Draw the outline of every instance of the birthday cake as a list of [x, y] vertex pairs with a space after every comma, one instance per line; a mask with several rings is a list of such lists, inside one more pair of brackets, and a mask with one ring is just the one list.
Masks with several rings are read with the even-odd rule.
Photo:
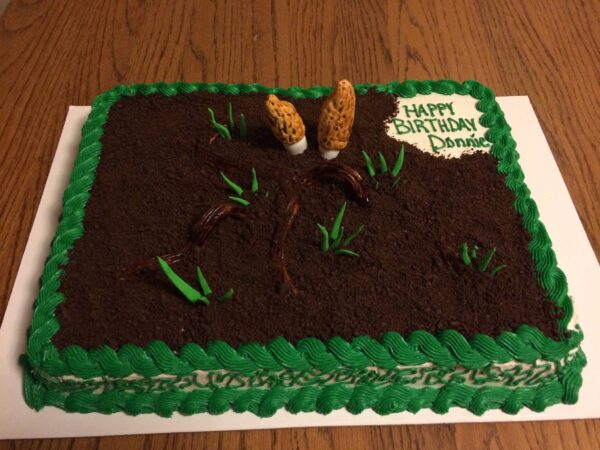
[[456, 406], [480, 414], [495, 408], [514, 415], [524, 407], [538, 412], [555, 403], [576, 403], [585, 359], [580, 347], [583, 335], [575, 321], [566, 281], [524, 179], [511, 130], [491, 90], [474, 81], [415, 81], [354, 85], [343, 79], [334, 87], [270, 88], [255, 84], [184, 83], [119, 86], [97, 97], [83, 130], [81, 144], [63, 200], [63, 212], [40, 283], [23, 362], [25, 400], [35, 410], [51, 405], [71, 412], [183, 414], [245, 412], [268, 418], [279, 410], [326, 413], [343, 408], [354, 414], [370, 409], [380, 414], [429, 409], [441, 414]]

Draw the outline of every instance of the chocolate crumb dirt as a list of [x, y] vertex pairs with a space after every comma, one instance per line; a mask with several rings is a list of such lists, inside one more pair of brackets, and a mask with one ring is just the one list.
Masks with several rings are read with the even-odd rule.
[[[305, 337], [351, 339], [362, 334], [378, 338], [390, 330], [406, 335], [416, 330], [435, 332], [452, 328], [468, 336], [480, 333], [494, 336], [527, 323], [558, 339], [555, 308], [536, 280], [536, 271], [527, 247], [530, 238], [513, 206], [514, 199], [490, 155], [477, 153], [457, 159], [434, 158], [406, 144], [405, 162], [396, 187], [390, 174], [378, 175], [379, 188], [366, 172], [359, 150], [366, 149], [374, 160], [378, 150], [393, 164], [401, 144], [386, 135], [382, 123], [396, 111], [393, 96], [375, 93], [357, 96], [356, 119], [348, 147], [336, 160], [361, 172], [369, 191], [369, 205], [360, 205], [345, 185], [331, 181], [302, 183], [313, 168], [325, 164], [319, 154], [316, 134], [321, 100], [293, 100], [306, 125], [308, 148], [303, 155], [290, 157], [269, 130], [264, 111], [264, 95], [233, 96], [198, 93], [169, 97], [155, 95], [124, 98], [112, 107], [102, 140], [103, 150], [84, 220], [85, 233], [70, 252], [60, 288], [66, 299], [56, 310], [61, 329], [53, 339], [59, 349], [74, 343], [88, 349], [106, 345], [117, 348], [127, 343], [142, 345], [160, 339], [175, 349], [192, 341], [202, 345], [220, 339], [233, 345], [253, 341], [265, 343], [281, 335], [294, 343]], [[220, 170], [247, 190], [243, 195], [251, 202], [241, 217], [222, 220], [201, 247], [194, 246], [184, 260], [171, 266], [180, 276], [198, 288], [194, 267], [199, 264], [213, 290], [220, 296], [233, 287], [236, 295], [227, 302], [190, 303], [171, 285], [157, 265], [121, 279], [117, 274], [145, 259], [177, 251], [187, 244], [191, 226], [208, 208], [225, 202], [231, 193], [220, 176]], [[364, 232], [349, 245], [360, 257], [321, 253], [317, 222], [329, 227], [344, 201], [347, 205], [343, 224], [349, 232], [364, 223]], [[486, 250], [498, 247], [492, 265], [507, 264], [507, 268], [494, 277], [463, 264], [459, 252], [463, 241]], [[234, 132], [232, 141], [214, 137], [207, 110], [211, 106], [220, 122], [227, 123], [227, 104], [231, 101], [235, 115], [245, 114], [248, 134], [244, 141]], [[287, 268], [297, 293], [281, 281], [276, 256], [290, 198], [297, 197], [300, 211], [284, 243]], [[251, 168], [255, 167], [260, 184], [259, 193], [250, 193]]]

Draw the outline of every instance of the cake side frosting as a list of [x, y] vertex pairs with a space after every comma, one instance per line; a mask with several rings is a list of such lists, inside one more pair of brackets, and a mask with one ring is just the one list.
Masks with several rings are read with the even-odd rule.
[[72, 412], [98, 411], [108, 413], [121, 410], [132, 415], [152, 411], [167, 417], [175, 411], [185, 414], [205, 412], [219, 414], [231, 408], [236, 412], [250, 411], [262, 416], [272, 415], [276, 411], [272, 402], [280, 403], [293, 413], [315, 411], [325, 414], [344, 406], [352, 413], [359, 413], [369, 407], [381, 414], [406, 411], [415, 412], [423, 408], [430, 408], [439, 413], [446, 413], [451, 406], [461, 406], [479, 415], [491, 408], [500, 408], [509, 413], [517, 413], [524, 405], [538, 412], [560, 401], [564, 391], [561, 382], [572, 374], [572, 368], [581, 363], [581, 356], [575, 352], [563, 361], [557, 362], [538, 360], [530, 364], [509, 363], [492, 365], [470, 370], [461, 367], [449, 368], [429, 363], [418, 366], [401, 366], [390, 369], [370, 367], [364, 369], [348, 368], [325, 372], [316, 369], [295, 371], [290, 369], [281, 371], [257, 370], [247, 375], [233, 370], [197, 371], [187, 375], [162, 375], [151, 378], [144, 378], [137, 375], [116, 378], [107, 376], [85, 380], [70, 376], [46, 379], [44, 390], [37, 393], [36, 399], [45, 398], [45, 402]]
[[[334, 373], [340, 366], [358, 364], [366, 370], [372, 365], [390, 370], [405, 362], [406, 355], [416, 352], [426, 359], [416, 359], [421, 364], [432, 363], [443, 368], [445, 363], [473, 370], [495, 363], [526, 362], [530, 364], [542, 357], [565, 362], [554, 366], [552, 381], [535, 387], [518, 386], [494, 391], [455, 383], [433, 388], [408, 387], [395, 384], [387, 387], [360, 384], [356, 386], [334, 385], [286, 390], [275, 386], [247, 392], [223, 393], [222, 408], [248, 409], [263, 415], [276, 411], [277, 407], [303, 402], [301, 410], [317, 410], [323, 412], [345, 406], [354, 412], [371, 406], [380, 412], [431, 407], [441, 413], [454, 403], [480, 413], [497, 406], [514, 413], [524, 405], [536, 410], [559, 401], [573, 403], [581, 381], [580, 372], [584, 362], [583, 354], [577, 349], [582, 336], [578, 329], [567, 330], [572, 308], [564, 276], [557, 266], [551, 246], [523, 180], [510, 130], [490, 91], [475, 82], [442, 82], [409, 82], [378, 86], [356, 86], [358, 93], [374, 89], [408, 98], [429, 93], [471, 95], [478, 100], [477, 107], [482, 114], [478, 123], [489, 128], [485, 137], [492, 143], [491, 152], [499, 161], [498, 170], [506, 175], [506, 184], [516, 195], [515, 209], [523, 216], [525, 225], [532, 235], [531, 252], [538, 269], [541, 283], [557, 306], [564, 311], [559, 326], [571, 335], [568, 340], [554, 341], [526, 326], [515, 333], [506, 333], [494, 339], [483, 336], [466, 339], [456, 332], [411, 335], [407, 342], [400, 338], [379, 345], [374, 339], [363, 338], [346, 343], [349, 354], [340, 353], [335, 343], [325, 347], [319, 339], [285, 356], [273, 354], [273, 360], [282, 368], [302, 367], [302, 357], [309, 358], [315, 346], [320, 347], [312, 364], [322, 364], [321, 359], [330, 360], [332, 353], [338, 364], [329, 365], [328, 370]], [[155, 411], [160, 413], [170, 409], [149, 399], [143, 407], [128, 404], [141, 395], [129, 391], [109, 390], [100, 394], [58, 391], [54, 382], [70, 375], [85, 379], [96, 377], [124, 377], [134, 373], [145, 373], [151, 377], [166, 373], [181, 374], [204, 370], [216, 361], [230, 371], [257, 371], [264, 362], [265, 350], [257, 347], [253, 355], [217, 345], [204, 349], [191, 346], [176, 353], [157, 343], [143, 349], [131, 346], [116, 352], [108, 348], [89, 351], [74, 347], [57, 350], [50, 341], [59, 326], [53, 312], [62, 298], [57, 289], [61, 273], [59, 266], [67, 262], [67, 250], [82, 233], [81, 218], [101, 149], [100, 138], [109, 108], [122, 95], [147, 94], [157, 92], [168, 95], [204, 90], [238, 94], [254, 92], [277, 93], [292, 97], [321, 96], [330, 91], [326, 88], [278, 90], [255, 85], [215, 85], [178, 83], [115, 88], [97, 99], [87, 124], [70, 186], [65, 195], [65, 211], [46, 266], [29, 339], [27, 361], [33, 375], [26, 379], [26, 397], [31, 405], [55, 404], [69, 410], [126, 410], [130, 413]], [[152, 394], [156, 397], [171, 397], [171, 411], [189, 413], [201, 411], [201, 400], [217, 394], [202, 392], [195, 394], [199, 403], [195, 403], [183, 392]], [[382, 405], [388, 396], [402, 395], [411, 400], [397, 402], [387, 410]], [[236, 404], [242, 397], [247, 400], [246, 406]], [[276, 345], [272, 344], [267, 349], [272, 352]], [[215, 386], [220, 393], [223, 386]]]

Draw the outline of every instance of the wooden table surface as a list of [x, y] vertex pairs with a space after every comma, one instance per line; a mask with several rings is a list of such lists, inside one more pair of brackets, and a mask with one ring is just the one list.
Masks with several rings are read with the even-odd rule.
[[[600, 125], [600, 1], [592, 0], [386, 1], [214, 1], [198, 2], [119, 0], [91, 1], [12, 1], [0, 19], [0, 268], [0, 314], [5, 309], [69, 105], [88, 105], [97, 94], [117, 84], [160, 81], [255, 82], [276, 86], [330, 84], [344, 76], [355, 82], [385, 82], [408, 79], [478, 79], [500, 95], [529, 95], [595, 251], [600, 255]], [[597, 448], [600, 437], [600, 421], [596, 420], [498, 424], [292, 429], [288, 430], [157, 435], [0, 443], [0, 448], [207, 448], [310, 448], [314, 449], [389, 448]]]

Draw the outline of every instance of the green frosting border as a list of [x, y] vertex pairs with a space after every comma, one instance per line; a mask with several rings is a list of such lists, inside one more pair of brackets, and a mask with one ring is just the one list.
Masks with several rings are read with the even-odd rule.
[[[355, 85], [358, 95], [371, 90], [407, 98], [420, 94], [469, 95], [478, 100], [477, 109], [482, 112], [480, 123], [487, 128], [486, 137], [492, 144], [491, 153], [498, 161], [498, 171], [505, 175], [505, 184], [515, 195], [514, 206], [532, 237], [529, 247], [541, 285], [563, 315], [557, 323], [563, 337], [557, 342], [533, 327], [524, 324], [513, 332], [506, 332], [495, 338], [480, 334], [467, 339], [455, 330], [445, 330], [435, 336], [425, 331], [415, 331], [405, 339], [397, 333], [389, 332], [379, 341], [364, 335], [349, 341], [337, 337], [324, 341], [312, 338], [303, 339], [294, 346], [284, 338], [277, 338], [265, 345], [246, 343], [236, 349], [219, 340], [202, 347], [191, 342], [175, 352], [162, 341], [155, 341], [143, 348], [126, 344], [117, 351], [107, 346], [87, 351], [77, 345], [58, 350], [51, 342], [60, 327], [54, 312], [65, 297], [58, 290], [64, 266], [68, 263], [68, 252], [83, 233], [83, 218], [102, 148], [101, 139], [111, 106], [123, 97], [158, 93], [167, 96], [201, 91], [225, 94], [273, 93], [296, 99], [321, 97], [330, 94], [332, 87], [292, 88], [270, 88], [257, 84], [191, 83], [161, 83], [118, 86], [98, 96], [83, 129], [79, 151], [63, 201], [63, 213], [44, 268], [28, 334], [27, 355], [21, 359], [25, 369], [24, 393], [27, 404], [38, 410], [49, 404], [68, 411], [112, 413], [118, 411], [134, 414], [153, 412], [167, 417], [176, 411], [185, 414], [204, 412], [216, 414], [229, 410], [250, 411], [262, 417], [270, 416], [284, 406], [291, 412], [316, 411], [324, 414], [343, 407], [354, 414], [370, 408], [380, 414], [426, 408], [442, 414], [452, 406], [464, 407], [478, 415], [495, 407], [513, 415], [525, 406], [537, 412], [554, 403], [575, 404], [582, 381], [581, 372], [586, 363], [584, 353], [578, 348], [583, 337], [580, 328], [567, 329], [573, 313], [565, 275], [558, 267], [551, 242], [525, 183], [511, 131], [492, 91], [476, 81], [411, 81]], [[70, 375], [86, 379], [97, 377], [124, 377], [135, 373], [147, 378], [163, 374], [184, 375], [200, 370], [224, 369], [249, 374], [258, 369], [279, 370], [284, 369], [334, 371], [338, 368], [392, 367], [430, 363], [448, 367], [480, 368], [492, 363], [520, 362], [531, 363], [538, 359], [565, 361], [557, 380], [534, 387], [476, 387], [453, 383], [440, 388], [413, 388], [396, 385], [382, 387], [333, 385], [296, 388], [246, 389], [217, 388], [187, 392], [137, 393], [110, 391], [99, 394], [88, 392], [65, 393], [46, 388], [40, 375], [54, 377]]]

